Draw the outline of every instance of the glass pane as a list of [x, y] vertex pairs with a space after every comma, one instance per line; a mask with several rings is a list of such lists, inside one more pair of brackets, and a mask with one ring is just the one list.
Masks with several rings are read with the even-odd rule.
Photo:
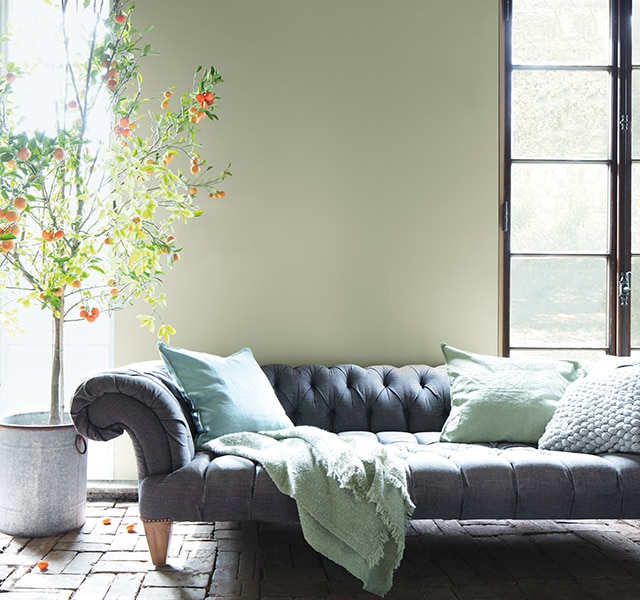
[[631, 347], [640, 347], [640, 256], [633, 256], [632, 259], [631, 292], [630, 300], [631, 340]]
[[635, 66], [640, 64], [640, 5], [637, 1], [633, 2], [632, 13], [632, 62]]
[[607, 355], [606, 350], [514, 350], [509, 353], [509, 357], [520, 358], [543, 358], [557, 360], [573, 360], [585, 363], [596, 363], [602, 361]]
[[631, 186], [632, 190], [631, 195], [632, 196], [631, 201], [632, 229], [631, 233], [632, 247], [632, 254], [640, 254], [640, 164], [632, 164], [631, 175]]
[[512, 158], [585, 159], [606, 159], [608, 155], [609, 139], [609, 76], [607, 72], [593, 71], [514, 71], [512, 82]]
[[607, 253], [608, 229], [608, 169], [607, 165], [563, 164], [513, 164], [512, 168], [511, 189], [511, 251], [515, 253], [535, 252], [540, 253]]
[[513, 64], [561, 65], [604, 65], [610, 62], [609, 41], [609, 0], [517, 0], [513, 5]]
[[632, 96], [632, 116], [631, 120], [632, 142], [632, 159], [640, 159], [640, 118], [637, 117], [640, 115], [640, 82], [639, 84], [640, 71], [635, 68], [632, 72], [632, 84], [631, 88]]
[[607, 263], [606, 259], [598, 257], [565, 258], [555, 257], [531, 257], [527, 258], [513, 258], [511, 265], [511, 346], [522, 347], [565, 348], [606, 347], [607, 332]]

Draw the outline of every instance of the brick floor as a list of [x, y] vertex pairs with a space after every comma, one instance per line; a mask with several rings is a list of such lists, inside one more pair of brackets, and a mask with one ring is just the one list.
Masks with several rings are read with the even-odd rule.
[[[35, 539], [11, 538], [0, 533], [0, 600], [157, 600], [172, 599], [191, 600], [232, 599], [259, 600], [364, 600], [376, 597], [362, 591], [361, 583], [340, 567], [316, 553], [306, 544], [297, 524], [218, 523], [214, 525], [188, 523], [174, 525], [169, 566], [155, 569], [150, 562], [136, 503], [89, 502], [87, 521], [83, 528], [59, 537]], [[419, 521], [411, 524], [402, 564], [396, 574], [387, 600], [640, 600], [640, 521]], [[43, 573], [36, 566], [40, 559], [48, 560], [49, 568]], [[125, 531], [128, 523], [136, 524], [133, 534]], [[103, 524], [104, 517], [110, 517], [111, 524]]]

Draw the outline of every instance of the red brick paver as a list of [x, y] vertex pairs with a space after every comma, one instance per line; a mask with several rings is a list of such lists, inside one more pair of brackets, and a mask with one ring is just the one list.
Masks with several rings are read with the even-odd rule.
[[[363, 591], [359, 581], [306, 545], [298, 524], [218, 523], [214, 525], [193, 523], [175, 524], [168, 567], [154, 568], [150, 562], [136, 503], [90, 502], [86, 524], [80, 530], [52, 538], [30, 539], [13, 538], [0, 534], [0, 600], [193, 600], [364, 600], [376, 597]], [[640, 521], [420, 521], [413, 522], [408, 533], [405, 555], [386, 600], [640, 600]], [[50, 564], [44, 573], [37, 568], [37, 561], [44, 559]], [[128, 522], [136, 525], [133, 533], [126, 532]], [[105, 516], [111, 519], [110, 525], [102, 522]]]

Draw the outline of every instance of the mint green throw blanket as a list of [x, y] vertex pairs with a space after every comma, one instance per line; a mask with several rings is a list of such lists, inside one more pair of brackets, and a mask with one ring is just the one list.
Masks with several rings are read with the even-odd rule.
[[218, 454], [233, 454], [261, 463], [281, 492], [296, 500], [304, 538], [314, 549], [344, 567], [363, 582], [365, 590], [383, 596], [391, 587], [394, 572], [401, 560], [404, 551], [407, 520], [415, 508], [408, 494], [403, 463], [382, 445], [356, 436], [340, 436], [309, 425], [260, 433], [241, 432], [224, 435], [207, 443], [204, 448]]

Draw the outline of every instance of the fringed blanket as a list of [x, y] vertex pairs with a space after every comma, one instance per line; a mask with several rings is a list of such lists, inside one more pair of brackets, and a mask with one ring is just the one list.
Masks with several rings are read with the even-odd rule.
[[225, 435], [211, 441], [204, 447], [216, 454], [234, 454], [257, 462], [263, 466], [280, 491], [296, 500], [304, 538], [314, 549], [344, 567], [363, 582], [365, 590], [383, 596], [391, 587], [394, 572], [401, 560], [404, 550], [407, 521], [415, 508], [409, 496], [402, 462], [380, 444], [357, 437], [341, 436], [314, 427], [301, 426], [288, 429], [258, 433], [241, 432]]

